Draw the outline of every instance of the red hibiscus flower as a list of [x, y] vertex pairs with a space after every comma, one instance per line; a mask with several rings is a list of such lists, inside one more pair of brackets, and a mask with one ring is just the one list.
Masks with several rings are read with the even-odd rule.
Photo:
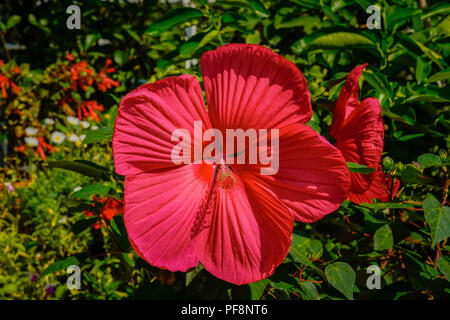
[[[347, 197], [349, 185], [348, 169], [340, 152], [327, 142], [306, 124], [312, 116], [310, 97], [305, 78], [295, 65], [267, 48], [258, 45], [230, 44], [204, 54], [200, 61], [208, 105], [206, 109], [200, 85], [195, 76], [185, 75], [169, 78], [141, 86], [124, 97], [119, 108], [113, 140], [114, 161], [117, 173], [125, 176], [125, 223], [131, 243], [138, 254], [151, 264], [172, 271], [186, 271], [201, 262], [206, 269], [217, 277], [236, 284], [250, 283], [270, 276], [287, 255], [291, 244], [294, 219], [304, 222], [313, 222], [338, 208]], [[209, 164], [205, 162], [175, 165], [170, 155], [177, 143], [170, 138], [175, 129], [184, 128], [189, 134], [194, 135], [194, 121], [201, 121], [200, 134], [213, 127], [225, 136], [226, 129], [279, 129], [279, 169], [275, 175], [261, 175], [262, 164]]]
[[[92, 201], [98, 202], [102, 204], [101, 217], [106, 221], [111, 221], [114, 216], [119, 214], [123, 215], [123, 201], [105, 197], [100, 198], [94, 195]], [[94, 212], [87, 210], [83, 212], [87, 218], [94, 216]], [[100, 229], [102, 225], [101, 221], [98, 221], [92, 226], [96, 229]], [[95, 203], [93, 203], [92, 206], [95, 207]]]
[[[359, 99], [359, 79], [364, 69], [368, 63], [358, 66], [353, 69], [348, 76], [345, 84], [338, 98], [334, 112], [330, 133], [336, 141], [335, 145], [342, 153], [346, 161], [361, 164], [376, 170], [372, 174], [350, 173], [351, 181], [351, 185], [349, 193], [349, 200], [357, 204], [366, 203], [373, 203], [373, 198], [383, 201], [388, 201], [390, 193], [388, 183], [384, 174], [380, 169], [380, 161], [383, 149], [384, 141], [384, 125], [381, 113], [381, 108], [378, 100], [374, 98], [366, 98], [360, 104]], [[397, 190], [400, 183], [397, 180], [396, 185]]]

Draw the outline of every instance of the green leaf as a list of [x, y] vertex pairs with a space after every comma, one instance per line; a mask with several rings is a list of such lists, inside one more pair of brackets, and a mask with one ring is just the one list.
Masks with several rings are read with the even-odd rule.
[[204, 269], [202, 265], [200, 264], [198, 264], [195, 268], [188, 272], [186, 274], [185, 286], [188, 287], [189, 285], [193, 280], [200, 272], [203, 268]]
[[121, 100], [121, 99], [113, 94], [109, 94], [109, 96], [111, 96], [115, 102], [116, 104], [120, 104]]
[[437, 261], [436, 263], [438, 267], [441, 272], [445, 277], [448, 280], [446, 281], [450, 281], [450, 262], [444, 257], [440, 257]]
[[437, 27], [438, 29], [439, 30], [448, 37], [450, 37], [450, 16], [449, 14], [446, 18], [441, 21]]
[[125, 30], [135, 41], [140, 42], [141, 40], [140, 36], [134, 31], [132, 30], [130, 26], [124, 28]]
[[31, 241], [25, 244], [25, 248], [28, 250], [32, 248], [33, 247], [41, 245], [41, 242], [36, 240], [32, 241]]
[[424, 59], [420, 57], [418, 57], [416, 64], [416, 70], [415, 74], [417, 82], [420, 83], [424, 81], [430, 73], [432, 68], [431, 66], [431, 62], [429, 61], [424, 61]]
[[249, 284], [251, 293], [251, 299], [254, 300], [259, 300], [262, 295], [263, 294], [266, 287], [269, 283], [269, 281], [268, 279], [265, 279], [255, 282]]
[[[392, 98], [393, 94], [392, 95], [392, 90], [390, 82], [384, 74], [380, 72], [373, 72], [375, 71], [369, 69], [365, 72], [364, 73], [364, 79], [377, 91], [379, 96], [381, 97], [385, 97]], [[382, 102], [381, 100], [380, 103]]]
[[450, 68], [447, 68], [447, 69], [440, 71], [434, 74], [428, 78], [428, 82], [430, 82], [430, 83], [439, 81], [446, 80], [450, 79]]
[[303, 265], [310, 266], [314, 266], [308, 257], [306, 250], [302, 248], [299, 246], [291, 246], [289, 253], [289, 254], [295, 262], [301, 263]]
[[391, 111], [397, 115], [401, 116], [405, 121], [408, 124], [412, 126], [416, 123], [416, 114], [414, 108], [408, 105], [400, 104], [398, 105], [394, 105], [391, 109]]
[[122, 257], [127, 263], [131, 268], [135, 267], [136, 263], [135, 258], [134, 260], [135, 255], [134, 253], [122, 252]]
[[423, 20], [431, 17], [437, 15], [442, 15], [444, 16], [450, 14], [450, 4], [448, 3], [436, 3], [436, 4], [426, 9], [425, 13], [421, 15], [421, 19]]
[[332, 286], [342, 293], [349, 299], [353, 300], [353, 290], [355, 283], [356, 278], [356, 274], [350, 265], [344, 262], [336, 262], [329, 265], [325, 268], [325, 274], [328, 281]]
[[294, 278], [290, 276], [287, 272], [281, 270], [277, 270], [273, 275], [268, 278], [270, 285], [277, 289], [289, 291], [297, 285], [298, 281]]
[[129, 241], [127, 231], [124, 224], [123, 216], [121, 215], [115, 215], [111, 220], [110, 224], [111, 228], [115, 234], [118, 241], [124, 250], [128, 250], [131, 246], [130, 242]]
[[92, 209], [92, 204], [88, 202], [82, 200], [70, 198], [66, 198], [66, 199], [61, 200], [59, 209], [66, 209], [72, 213], [75, 213], [84, 211]]
[[303, 27], [306, 33], [310, 33], [314, 27], [316, 27], [322, 22], [318, 16], [305, 16], [307, 15], [292, 17], [294, 19], [288, 20], [281, 15], [276, 15], [274, 19], [274, 27], [277, 29], [283, 29]]
[[423, 11], [417, 8], [400, 8], [393, 6], [394, 7], [390, 8], [392, 13], [387, 15], [387, 27], [386, 25], [387, 30], [393, 30], [396, 26], [397, 28], [407, 21], [413, 17], [421, 14], [422, 12]]
[[57, 271], [64, 270], [68, 267], [72, 265], [76, 265], [78, 266], [84, 262], [88, 257], [88, 253], [79, 253], [74, 255], [73, 255], [66, 258], [53, 263], [49, 266], [40, 274], [39, 279], [41, 279], [45, 276], [49, 274]]
[[344, 29], [341, 31], [335, 31], [335, 29], [326, 28], [311, 34], [295, 42], [291, 47], [292, 51], [297, 54], [301, 54], [310, 50], [319, 49], [332, 49], [355, 48], [376, 48], [375, 42], [361, 33], [354, 31], [351, 29]]
[[431, 231], [432, 241], [432, 246], [435, 246], [439, 242], [449, 237], [450, 235], [450, 207], [445, 206], [441, 208], [439, 201], [431, 194], [427, 194], [426, 198], [423, 203], [423, 207], [426, 221], [430, 227]]
[[397, 138], [397, 140], [402, 141], [407, 141], [422, 137], [426, 134], [420, 133], [417, 134], [411, 134], [403, 135]]
[[369, 204], [367, 203], [362, 203], [361, 206], [373, 209], [374, 210], [392, 209], [396, 209], [409, 208], [412, 206], [407, 204], [401, 203], [394, 203], [380, 202], [378, 203]]
[[31, 13], [28, 16], [28, 20], [32, 25], [39, 26], [39, 24], [35, 16]]
[[85, 139], [83, 140], [83, 144], [87, 144], [97, 142], [107, 142], [111, 141], [113, 136], [114, 130], [111, 128], [104, 127], [96, 130], [89, 130], [86, 135]]
[[443, 103], [450, 102], [450, 100], [444, 97], [442, 97], [432, 94], [414, 94], [405, 100], [405, 101], [410, 103], [417, 102]]
[[317, 38], [311, 42], [309, 47], [312, 49], [321, 48], [327, 49], [344, 48], [367, 47], [374, 47], [375, 43], [370, 39], [361, 34], [357, 33], [349, 32], [336, 32], [334, 33], [326, 34]]
[[423, 184], [424, 182], [423, 175], [421, 171], [416, 166], [410, 165], [408, 165], [400, 171], [400, 178], [403, 184]]
[[429, 48], [420, 42], [411, 37], [410, 37], [403, 34], [400, 37], [399, 42], [403, 45], [410, 50], [414, 50], [416, 48], [420, 50], [431, 60], [435, 63], [442, 69], [446, 68], [448, 66], [445, 60], [442, 56], [441, 54], [436, 51]]
[[116, 50], [113, 57], [115, 62], [120, 66], [124, 66], [128, 59], [128, 57], [127, 53], [121, 50]]
[[105, 173], [110, 173], [110, 170], [93, 162], [87, 160], [81, 159], [79, 160], [74, 160], [74, 162], [84, 164], [92, 167], [103, 171]]
[[180, 55], [186, 56], [190, 56], [196, 52], [198, 50], [203, 47], [215, 38], [216, 38], [218, 34], [218, 30], [210, 30], [212, 31], [197, 34], [192, 37], [180, 47]]
[[16, 25], [21, 21], [21, 16], [16, 15], [12, 15], [14, 16], [9, 17], [6, 23], [6, 28], [7, 30], [10, 29]]
[[306, 300], [320, 300], [320, 296], [314, 283], [309, 282], [305, 281], [301, 281], [303, 282], [300, 282], [300, 289], [301, 287], [300, 293], [303, 299]]
[[309, 237], [295, 233], [294, 232], [292, 236], [291, 253], [294, 258], [303, 256], [307, 257], [309, 262], [309, 259], [313, 259], [315, 260], [320, 258], [323, 252], [323, 248], [322, 244], [319, 240], [315, 239], [310, 239]]
[[386, 250], [392, 248], [394, 244], [393, 234], [391, 229], [388, 224], [386, 224], [380, 228], [375, 232], [374, 237], [374, 249], [378, 251]]
[[401, 117], [405, 120], [405, 122], [411, 126], [413, 126], [416, 122], [416, 113], [414, 110], [414, 108], [408, 105], [403, 104], [394, 105], [391, 109], [392, 112]]
[[88, 176], [98, 179], [104, 179], [109, 173], [94, 166], [80, 161], [71, 161], [64, 160], [60, 161], [49, 161], [47, 164], [48, 167], [53, 168], [58, 168], [72, 171]]
[[430, 167], [434, 166], [438, 166], [442, 165], [442, 163], [440, 157], [433, 154], [427, 153], [428, 154], [423, 154], [418, 157], [418, 160], [421, 164], [424, 169]]
[[186, 22], [195, 18], [203, 17], [202, 11], [194, 8], [184, 7], [180, 7], [182, 8], [177, 8], [170, 11], [147, 28], [145, 32], [153, 36], [157, 36], [179, 24]]
[[88, 49], [96, 43], [100, 37], [101, 36], [100, 33], [93, 33], [95, 34], [90, 34], [86, 35], [84, 43], [84, 49], [86, 50]]
[[242, 21], [246, 22], [247, 20], [247, 18], [245, 16], [235, 12], [231, 11], [226, 11], [222, 16], [222, 22], [223, 24], [236, 23], [239, 21]]
[[74, 223], [72, 227], [72, 231], [76, 236], [93, 225], [95, 224], [98, 219], [96, 216], [80, 220]]
[[266, 18], [270, 17], [270, 11], [267, 10], [262, 2], [258, 0], [248, 0], [248, 2], [256, 14], [257, 15], [261, 17]]
[[111, 187], [96, 183], [97, 184], [92, 184], [84, 187], [80, 190], [76, 191], [72, 196], [73, 198], [82, 199], [86, 199], [90, 200], [94, 194], [95, 195], [100, 196], [100, 197], [105, 195], [110, 191]]
[[310, 267], [316, 271], [322, 278], [325, 278], [323, 271], [314, 265], [311, 259], [318, 259], [322, 256], [323, 252], [323, 245], [319, 240], [315, 239], [311, 239], [307, 237], [294, 233], [293, 232], [292, 242], [287, 261], [292, 260], [303, 265]]
[[347, 167], [348, 167], [350, 172], [366, 174], [369, 174], [375, 171], [375, 169], [368, 167], [364, 165], [351, 162], [347, 162]]

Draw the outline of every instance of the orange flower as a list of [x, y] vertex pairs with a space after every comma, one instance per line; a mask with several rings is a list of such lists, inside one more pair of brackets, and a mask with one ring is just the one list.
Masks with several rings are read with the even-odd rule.
[[91, 85], [93, 82], [92, 76], [93, 72], [93, 70], [89, 68], [89, 67], [86, 61], [81, 61], [81, 62], [73, 64], [70, 68], [72, 84], [71, 87], [75, 91], [79, 85], [83, 91], [87, 89], [87, 85]]
[[18, 94], [21, 92], [21, 88], [19, 87], [14, 83], [7, 77], [4, 75], [0, 73], [0, 85], [2, 93], [2, 98], [7, 98], [8, 96], [7, 89], [11, 87], [14, 94], [15, 92], [16, 96]]
[[98, 122], [100, 121], [100, 117], [99, 116], [95, 111], [103, 111], [104, 108], [103, 105], [98, 104], [96, 100], [92, 100], [88, 101], [82, 101], [80, 105], [78, 107], [78, 118], [81, 119], [92, 117], [94, 121]]
[[[123, 201], [105, 197], [101, 198], [94, 195], [92, 199], [94, 201], [102, 204], [101, 218], [107, 222], [111, 221], [114, 216], [118, 214], [124, 215], [123, 205]], [[94, 216], [94, 212], [87, 210], [83, 212], [87, 218]], [[102, 224], [99, 220], [92, 226], [96, 229], [100, 229]], [[93, 203], [92, 206], [95, 207], [96, 203]]]
[[109, 65], [113, 62], [109, 59], [107, 59], [105, 63], [105, 65], [99, 73], [97, 81], [97, 84], [100, 91], [105, 92], [112, 87], [112, 86], [117, 87], [119, 86], [119, 82], [113, 80], [107, 76], [107, 73], [111, 73], [116, 71], [113, 67], [109, 67]]

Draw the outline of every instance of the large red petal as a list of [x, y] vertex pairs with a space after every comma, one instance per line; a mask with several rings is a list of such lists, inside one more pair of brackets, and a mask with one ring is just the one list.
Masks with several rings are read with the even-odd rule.
[[327, 214], [335, 211], [348, 196], [349, 183], [349, 173], [345, 161], [340, 152], [310, 127], [302, 124], [297, 124], [280, 130], [279, 143], [279, 171], [273, 175], [261, 175], [259, 165], [233, 165], [233, 169], [245, 182], [249, 186], [262, 184], [273, 190], [276, 195], [290, 210], [296, 220], [307, 223], [317, 221]]
[[295, 122], [305, 123], [309, 121], [312, 115], [310, 96], [305, 78], [296, 66], [291, 62], [275, 53], [271, 50], [262, 46], [245, 44], [229, 44], [203, 54], [200, 61], [208, 104], [208, 112], [214, 127], [223, 130], [241, 128], [245, 130], [249, 128], [258, 129], [280, 128]]
[[203, 131], [211, 126], [207, 115], [202, 93], [199, 83], [195, 77], [190, 75], [185, 75], [177, 77], [171, 77], [149, 84], [142, 85], [125, 96], [121, 102], [115, 126], [113, 142], [114, 159], [117, 173], [124, 175], [135, 174], [142, 172], [174, 166], [171, 157], [172, 149], [180, 142], [170, 140], [174, 129], [187, 129], [193, 139], [193, 131], [194, 121], [202, 121]]
[[[386, 202], [390, 200], [389, 198], [389, 194], [388, 183], [385, 174], [381, 171], [375, 171], [373, 174], [373, 180], [369, 188], [369, 199], [364, 199], [366, 203], [371, 203], [373, 202], [373, 198], [377, 199], [383, 202]], [[351, 198], [351, 193], [350, 196]]]
[[381, 171], [375, 171], [371, 176], [372, 180], [370, 186], [365, 190], [354, 190], [349, 193], [349, 199], [354, 202], [358, 204], [365, 203], [373, 203], [374, 198], [384, 202], [394, 199], [395, 196], [400, 186], [400, 182], [397, 178], [392, 186], [393, 178], [390, 177], [386, 178], [385, 174]]
[[330, 135], [335, 136], [339, 130], [344, 124], [347, 119], [351, 113], [357, 109], [359, 104], [359, 79], [368, 63], [355, 67], [348, 76], [345, 84], [341, 91], [337, 101], [336, 106], [333, 112], [333, 119], [332, 124], [330, 130]]
[[124, 219], [129, 237], [135, 249], [146, 261], [155, 266], [166, 268], [171, 271], [185, 271], [198, 264], [198, 259], [195, 253], [195, 235], [193, 231], [199, 210], [206, 197], [213, 174], [211, 165], [187, 165], [169, 169], [164, 169], [149, 173], [127, 176], [125, 183], [125, 214]]
[[[350, 115], [343, 125], [335, 135], [336, 142], [335, 145], [342, 153], [346, 161], [362, 164], [377, 170], [379, 165], [383, 149], [384, 139], [384, 125], [381, 113], [381, 108], [377, 99], [373, 98], [367, 98], [359, 105], [357, 110]], [[349, 194], [349, 199], [356, 203], [367, 202], [371, 203], [371, 198], [367, 198], [372, 195], [376, 195], [375, 198], [382, 200], [388, 198], [387, 194], [384, 195], [380, 194], [380, 189], [374, 194], [370, 191], [372, 183], [376, 176], [375, 173], [369, 175], [357, 173], [351, 173], [351, 186]]]
[[252, 189], [247, 188], [238, 177], [234, 176], [234, 185], [228, 188], [215, 187], [215, 198], [211, 213], [206, 219], [208, 227], [199, 234], [197, 245], [197, 253], [201, 263], [207, 270], [217, 277], [232, 283], [240, 285], [260, 280], [269, 276], [274, 272], [277, 266], [283, 262], [288, 253], [290, 247], [293, 227], [293, 218], [286, 207], [279, 201], [268, 187], [263, 185], [254, 185]]

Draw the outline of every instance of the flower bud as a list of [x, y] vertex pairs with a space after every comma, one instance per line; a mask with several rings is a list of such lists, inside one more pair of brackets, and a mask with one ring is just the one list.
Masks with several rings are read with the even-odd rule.
[[395, 165], [395, 163], [393, 159], [388, 156], [387, 156], [383, 158], [382, 163], [382, 164], [384, 171], [389, 172], [393, 170]]

